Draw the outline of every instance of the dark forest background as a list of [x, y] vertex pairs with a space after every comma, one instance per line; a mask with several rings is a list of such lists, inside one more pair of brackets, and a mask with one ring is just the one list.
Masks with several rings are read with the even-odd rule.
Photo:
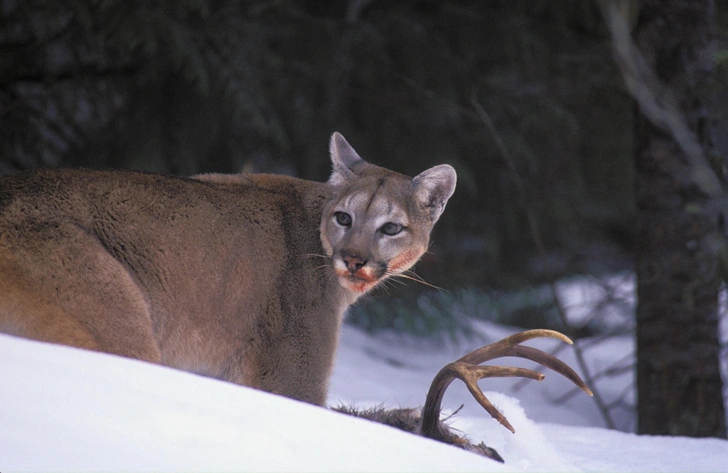
[[[187, 175], [205, 172], [275, 172], [324, 181], [330, 172], [328, 141], [332, 131], [340, 131], [366, 160], [412, 175], [440, 162], [453, 165], [458, 173], [458, 188], [434, 233], [432, 249], [417, 267], [417, 273], [430, 283], [456, 294], [462, 287], [484, 292], [521, 290], [575, 275], [601, 275], [634, 270], [638, 234], [635, 186], [635, 134], [638, 111], [615, 62], [609, 30], [595, 0], [398, 0], [248, 0], [95, 0], [0, 0], [0, 175], [43, 166], [119, 168]], [[728, 20], [726, 2], [717, 2], [715, 11], [716, 39], [713, 74], [701, 85], [706, 125], [712, 131], [715, 155], [728, 156], [727, 110], [728, 50], [723, 48]], [[394, 291], [400, 300], [420, 300], [428, 286], [412, 285]], [[523, 310], [518, 325], [544, 325], [543, 310]], [[352, 317], [366, 326], [366, 310], [378, 311], [374, 302]]]
[[[633, 103], [622, 85], [599, 10], [592, 1], [291, 1], [78, 1], [55, 2], [3, 0], [0, 52], [0, 172], [44, 166], [112, 167], [188, 175], [204, 172], [277, 172], [323, 181], [329, 175], [328, 140], [332, 131], [341, 131], [366, 160], [413, 175], [434, 164], [449, 163], [458, 170], [458, 189], [435, 233], [431, 255], [419, 265], [419, 273], [433, 284], [449, 288], [465, 284], [513, 287], [543, 275], [512, 174], [495, 140], [501, 139], [507, 147], [536, 214], [555, 272], [626, 269], [633, 238], [634, 197], [632, 171]], [[494, 122], [498, 137], [489, 132], [472, 104], [479, 103]]]

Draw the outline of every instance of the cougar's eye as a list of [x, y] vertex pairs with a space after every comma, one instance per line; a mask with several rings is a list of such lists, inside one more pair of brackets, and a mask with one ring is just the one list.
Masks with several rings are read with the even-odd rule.
[[392, 236], [396, 235], [402, 231], [402, 225], [391, 222], [388, 222], [381, 227], [381, 232], [385, 234], [385, 235]]
[[344, 212], [335, 212], [335, 214], [334, 215], [337, 223], [342, 226], [348, 227], [352, 224], [352, 219], [350, 215]]

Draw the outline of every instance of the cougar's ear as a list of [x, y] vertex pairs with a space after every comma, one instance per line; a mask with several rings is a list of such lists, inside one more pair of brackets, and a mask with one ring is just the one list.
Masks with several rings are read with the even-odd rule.
[[333, 167], [333, 171], [329, 179], [329, 183], [336, 186], [341, 185], [353, 177], [367, 164], [356, 152], [340, 133], [333, 132], [330, 143], [330, 154]]
[[430, 211], [433, 224], [437, 221], [444, 210], [447, 202], [454, 192], [456, 185], [457, 178], [456, 173], [453, 167], [449, 165], [439, 165], [425, 171], [414, 177], [412, 181], [415, 186], [415, 195], [424, 206]]

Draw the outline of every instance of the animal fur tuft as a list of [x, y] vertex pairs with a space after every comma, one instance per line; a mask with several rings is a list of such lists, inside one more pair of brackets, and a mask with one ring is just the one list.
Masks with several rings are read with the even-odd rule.
[[[386, 425], [417, 435], [421, 435], [420, 423], [422, 411], [418, 408], [398, 408], [390, 409], [380, 406], [366, 409], [362, 409], [352, 406], [342, 406], [333, 407], [332, 410]], [[503, 459], [496, 450], [487, 446], [482, 442], [475, 444], [465, 437], [457, 434], [445, 421], [439, 420], [437, 432], [432, 439], [493, 459], [503, 464]]]

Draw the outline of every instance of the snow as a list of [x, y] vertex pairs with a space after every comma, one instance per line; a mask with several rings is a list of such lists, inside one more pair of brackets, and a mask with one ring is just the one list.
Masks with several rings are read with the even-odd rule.
[[[476, 441], [483, 441], [504, 456], [504, 464], [381, 425], [240, 386], [124, 358], [0, 335], [0, 471], [37, 470], [277, 471], [728, 471], [728, 440], [641, 436], [604, 428], [604, 421], [592, 399], [580, 392], [571, 395], [571, 384], [556, 373], [548, 372], [544, 382], [489, 379], [481, 381], [481, 387], [517, 430], [515, 435], [496, 423], [480, 408], [460, 382], [453, 382], [442, 404], [450, 412], [463, 406], [451, 419], [452, 425]], [[513, 328], [480, 322], [475, 327], [483, 339], [440, 348], [419, 340], [385, 333], [374, 338], [350, 326], [344, 325], [329, 397], [329, 405], [420, 407], [433, 376], [442, 366], [470, 350], [514, 332]], [[585, 355], [592, 368], [608, 367], [634, 352], [631, 337], [619, 337], [590, 345]], [[608, 400], [623, 393], [633, 381], [631, 371], [599, 380], [597, 386]], [[626, 407], [615, 418], [627, 430], [634, 427], [633, 411]], [[540, 339], [527, 344], [552, 351], [562, 342]], [[559, 350], [558, 356], [576, 367], [571, 349]], [[566, 287], [571, 302], [579, 298]]]
[[502, 472], [502, 466], [486, 459], [366, 421], [251, 389], [137, 361], [65, 347], [51, 345], [0, 335], [0, 471], [129, 470], [187, 471], [191, 470], [300, 471], [470, 471], [488, 468]]

